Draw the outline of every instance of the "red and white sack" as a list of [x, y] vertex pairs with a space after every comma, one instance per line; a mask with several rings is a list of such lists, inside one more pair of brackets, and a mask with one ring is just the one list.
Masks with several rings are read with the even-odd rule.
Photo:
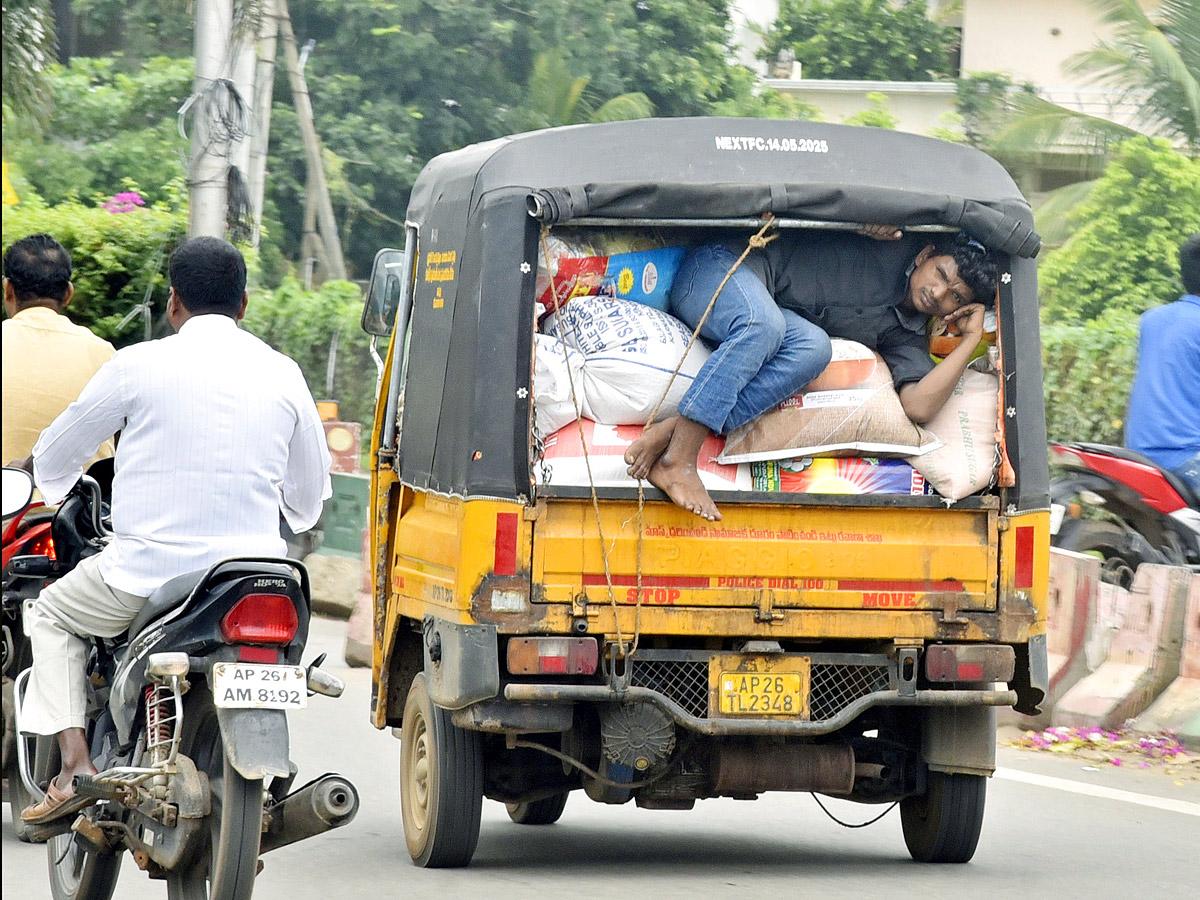
[[[613, 425], [633, 424], [644, 425], [657, 406], [659, 421], [677, 413], [678, 404], [711, 352], [698, 340], [688, 349], [691, 332], [683, 323], [668, 314], [636, 302], [605, 296], [581, 296], [546, 317], [537, 349], [540, 353], [549, 344], [561, 359], [563, 343], [583, 357], [575, 387], [583, 415], [597, 422]], [[535, 401], [539, 387], [535, 378]], [[671, 379], [682, 358], [679, 372]]]
[[[582, 422], [583, 437], [581, 441], [579, 424], [571, 422], [545, 439], [543, 463], [535, 468], [542, 483], [553, 485], [611, 487], [636, 487], [637, 481], [627, 474], [624, 453], [644, 430], [642, 425], [603, 425], [585, 418]], [[701, 481], [708, 490], [751, 490], [753, 486], [749, 465], [724, 465], [716, 461], [724, 442], [721, 437], [711, 436], [702, 444], [696, 468]], [[587, 459], [583, 458], [585, 444], [587, 449]]]

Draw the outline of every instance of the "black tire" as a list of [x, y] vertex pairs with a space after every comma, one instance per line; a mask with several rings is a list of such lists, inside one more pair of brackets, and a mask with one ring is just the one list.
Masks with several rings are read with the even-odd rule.
[[913, 859], [920, 862], [943, 863], [966, 863], [975, 855], [983, 820], [986, 791], [986, 776], [932, 772], [928, 773], [928, 787], [926, 795], [906, 798], [900, 804], [903, 833], [906, 845]]
[[564, 792], [537, 801], [518, 803], [508, 803], [506, 806], [510, 819], [517, 824], [532, 825], [547, 825], [555, 823], [561, 817], [569, 796], [569, 792]]
[[[23, 741], [27, 755], [35, 752], [36, 740], [16, 733], [17, 727], [15, 720], [15, 683], [9, 680], [4, 689], [4, 699], [6, 707], [4, 711], [5, 730], [12, 728], [13, 735], [5, 735], [6, 742], [12, 741], [6, 748], [8, 755], [4, 772], [8, 785], [13, 831], [19, 841], [30, 843], [29, 827], [20, 819], [20, 812], [41, 798], [34, 798], [26, 787], [20, 773], [17, 743]], [[31, 651], [27, 640], [21, 639], [11, 671], [17, 674], [31, 665]]]
[[[113, 894], [120, 870], [120, 853], [100, 853], [69, 832], [52, 838], [47, 843], [48, 872], [52, 898], [56, 900], [109, 900]], [[41, 772], [58, 772], [61, 762], [55, 738], [42, 736], [30, 741], [35, 757], [31, 764], [35, 780], [41, 783]], [[92, 735], [89, 725], [89, 740]]]
[[1072, 527], [1065, 526], [1053, 543], [1057, 548], [1082, 553], [1098, 555], [1103, 561], [1101, 580], [1128, 589], [1132, 586], [1134, 575], [1139, 565], [1147, 560], [1129, 548], [1130, 539], [1125, 529], [1111, 522], [1085, 520], [1076, 522]]
[[211, 809], [206, 843], [192, 867], [170, 874], [167, 880], [169, 900], [250, 900], [256, 876], [261, 836], [264, 792], [263, 781], [246, 779], [233, 768], [224, 749], [211, 694], [205, 685], [195, 685], [187, 697], [180, 751], [195, 763], [198, 770], [207, 774], [211, 793]]
[[407, 848], [415, 864], [422, 867], [437, 868], [463, 867], [470, 863], [478, 842], [482, 808], [483, 788], [482, 746], [479, 733], [455, 727], [447, 711], [434, 705], [429, 697], [424, 674], [417, 674], [406, 699], [401, 734], [401, 807]]
[[117, 853], [102, 853], [89, 849], [77, 839], [73, 833], [67, 833], [50, 839], [47, 843], [47, 854], [51, 894], [54, 900], [109, 900], [113, 895], [119, 874], [121, 858]]

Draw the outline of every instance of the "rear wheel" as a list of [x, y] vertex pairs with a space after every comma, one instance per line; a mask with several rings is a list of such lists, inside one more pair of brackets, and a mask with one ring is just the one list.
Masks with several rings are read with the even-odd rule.
[[512, 821], [519, 824], [532, 825], [547, 825], [555, 822], [562, 816], [569, 794], [564, 792], [537, 801], [506, 804], [507, 811]]
[[1102, 561], [1101, 577], [1104, 582], [1118, 585], [1127, 589], [1131, 587], [1137, 567], [1146, 560], [1130, 547], [1130, 536], [1124, 528], [1112, 522], [1082, 520], [1068, 530], [1067, 526], [1053, 544], [1061, 549], [1098, 556]]
[[417, 674], [406, 699], [401, 736], [401, 806], [407, 848], [414, 862], [421, 867], [461, 867], [469, 864], [478, 842], [482, 805], [483, 783], [482, 749], [479, 733], [459, 728], [453, 724], [449, 713], [433, 704], [429, 697], [424, 674]]
[[53, 900], [109, 900], [113, 894], [119, 873], [121, 858], [117, 853], [102, 853], [86, 847], [72, 832], [49, 839], [47, 845], [50, 888]]
[[949, 863], [966, 863], [974, 855], [980, 835], [984, 812], [986, 789], [986, 776], [966, 774], [952, 774], [930, 771], [928, 775], [928, 787], [926, 795], [906, 798], [900, 804], [904, 839], [911, 856], [919, 862]]
[[168, 900], [249, 900], [257, 871], [263, 813], [263, 781], [245, 778], [233, 768], [224, 749], [211, 694], [204, 685], [195, 685], [187, 698], [180, 752], [192, 759], [198, 770], [207, 774], [211, 793], [211, 803], [205, 845], [194, 864], [185, 870], [171, 873], [168, 878]]

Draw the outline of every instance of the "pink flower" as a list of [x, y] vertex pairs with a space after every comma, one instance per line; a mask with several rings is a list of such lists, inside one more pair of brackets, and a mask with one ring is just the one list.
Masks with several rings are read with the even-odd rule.
[[138, 192], [132, 191], [116, 193], [112, 198], [101, 205], [105, 209], [115, 214], [128, 212], [145, 205], [145, 201]]

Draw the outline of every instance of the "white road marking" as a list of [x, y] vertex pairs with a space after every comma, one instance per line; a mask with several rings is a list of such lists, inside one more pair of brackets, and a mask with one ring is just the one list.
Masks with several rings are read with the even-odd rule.
[[1148, 795], [1054, 777], [998, 767], [993, 776], [998, 778], [1105, 799], [1121, 801], [1184, 814], [1200, 817], [1200, 804], [1179, 800]]

